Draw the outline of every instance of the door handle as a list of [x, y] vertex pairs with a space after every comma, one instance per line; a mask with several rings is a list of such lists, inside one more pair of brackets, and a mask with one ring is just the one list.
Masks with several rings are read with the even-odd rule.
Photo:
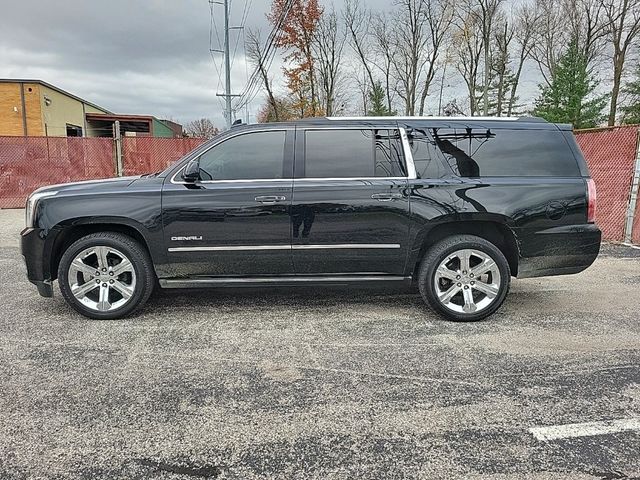
[[391, 201], [402, 198], [402, 194], [398, 193], [375, 193], [371, 195], [371, 198], [376, 200], [385, 202], [390, 201]]
[[259, 203], [267, 204], [271, 204], [284, 201], [286, 200], [286, 196], [279, 196], [275, 195], [277, 196], [259, 196], [255, 197], [255, 201]]

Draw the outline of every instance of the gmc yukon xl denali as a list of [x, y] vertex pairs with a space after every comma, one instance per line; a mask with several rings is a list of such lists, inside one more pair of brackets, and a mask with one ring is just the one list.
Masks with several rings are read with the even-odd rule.
[[20, 237], [29, 277], [43, 297], [53, 296], [52, 282], [57, 279], [64, 299], [79, 313], [98, 320], [120, 318], [143, 306], [156, 286], [164, 288], [267, 286], [394, 284], [416, 285], [428, 306], [446, 318], [461, 321], [481, 320], [496, 311], [506, 298], [512, 276], [519, 278], [579, 273], [593, 263], [599, 252], [601, 233], [594, 223], [595, 187], [569, 125], [552, 124], [536, 118], [366, 118], [314, 118], [290, 123], [237, 126], [206, 143], [163, 172], [155, 174], [52, 186], [36, 190], [26, 202], [26, 227]]

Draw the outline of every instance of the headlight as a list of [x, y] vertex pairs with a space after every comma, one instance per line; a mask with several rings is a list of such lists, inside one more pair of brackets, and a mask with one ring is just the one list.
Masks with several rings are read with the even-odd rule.
[[25, 208], [25, 226], [28, 228], [32, 228], [34, 227], [33, 223], [38, 202], [43, 198], [49, 197], [57, 194], [57, 191], [48, 191], [40, 192], [37, 190], [31, 194], [27, 200]]

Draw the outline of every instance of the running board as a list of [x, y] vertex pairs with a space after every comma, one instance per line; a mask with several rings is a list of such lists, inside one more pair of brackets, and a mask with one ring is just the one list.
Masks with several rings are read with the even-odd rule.
[[343, 285], [366, 284], [374, 284], [380, 282], [394, 282], [392, 283], [404, 282], [409, 286], [411, 282], [411, 277], [396, 276], [388, 275], [360, 275], [348, 276], [286, 276], [264, 277], [209, 277], [187, 278], [178, 278], [160, 279], [159, 281], [161, 288], [196, 288], [219, 287], [251, 287], [268, 285], [277, 286], [327, 285]]

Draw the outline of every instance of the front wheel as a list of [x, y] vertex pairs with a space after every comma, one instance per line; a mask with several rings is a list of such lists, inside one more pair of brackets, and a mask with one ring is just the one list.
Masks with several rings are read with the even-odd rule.
[[81, 314], [94, 319], [111, 319], [120, 318], [130, 314], [146, 302], [153, 290], [156, 281], [151, 260], [145, 248], [129, 236], [112, 232], [104, 232], [87, 235], [74, 243], [63, 253], [58, 270], [58, 279], [61, 292], [68, 304]]
[[435, 245], [426, 254], [419, 269], [418, 284], [422, 297], [432, 309], [449, 320], [458, 321], [475, 321], [480, 320], [494, 313], [503, 303], [509, 290], [510, 280], [510, 271], [508, 263], [502, 252], [494, 245], [485, 239], [471, 235], [457, 235], [446, 238]]

